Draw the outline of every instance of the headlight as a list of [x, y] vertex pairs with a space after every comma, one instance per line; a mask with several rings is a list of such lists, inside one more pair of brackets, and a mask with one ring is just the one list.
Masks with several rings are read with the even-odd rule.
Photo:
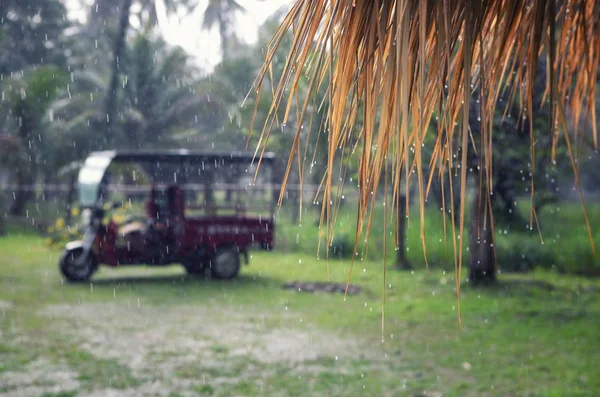
[[81, 214], [81, 221], [83, 226], [86, 226], [90, 225], [92, 214], [92, 213], [91, 209], [84, 209]]

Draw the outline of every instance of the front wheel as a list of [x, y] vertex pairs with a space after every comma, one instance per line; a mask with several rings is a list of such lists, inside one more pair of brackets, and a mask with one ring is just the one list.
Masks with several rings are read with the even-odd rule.
[[240, 264], [239, 255], [235, 247], [222, 247], [217, 250], [210, 262], [210, 267], [212, 276], [217, 279], [233, 279], [238, 273], [240, 269]]
[[65, 250], [60, 261], [60, 268], [61, 272], [68, 281], [73, 282], [81, 282], [88, 281], [96, 270], [97, 268], [97, 264], [93, 252], [88, 253], [87, 258], [80, 260], [84, 251], [82, 247], [78, 247], [69, 250]]

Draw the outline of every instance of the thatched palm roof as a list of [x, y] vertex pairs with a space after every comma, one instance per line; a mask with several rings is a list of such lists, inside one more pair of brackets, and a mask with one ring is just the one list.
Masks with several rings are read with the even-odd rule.
[[[360, 154], [360, 198], [357, 237], [368, 218], [369, 208], [379, 185], [390, 183], [389, 189], [398, 190], [402, 182], [408, 184], [413, 169], [418, 183], [422, 220], [428, 183], [421, 172], [425, 166], [437, 167], [441, 178], [454, 160], [460, 162], [461, 198], [459, 236], [464, 234], [464, 201], [467, 176], [467, 149], [472, 139], [469, 133], [469, 109], [475, 91], [481, 108], [481, 141], [473, 145], [482, 150], [479, 154], [483, 190], [491, 185], [493, 118], [500, 94], [505, 92], [520, 105], [525, 122], [530, 123], [531, 156], [535, 156], [535, 142], [538, 134], [550, 134], [552, 138], [552, 156], [559, 141], [563, 139], [573, 160], [573, 146], [584, 117], [590, 117], [593, 141], [597, 145], [596, 115], [594, 103], [600, 53], [600, 1], [586, 0], [297, 0], [284, 20], [267, 50], [265, 64], [255, 85], [258, 95], [269, 74], [271, 64], [282, 37], [291, 30], [293, 41], [282, 76], [274, 82], [273, 103], [270, 115], [264, 126], [260, 142], [264, 145], [276, 121], [284, 124], [291, 111], [299, 116], [297, 138], [289, 153], [303, 157], [305, 148], [300, 143], [300, 128], [310, 117], [306, 112], [319, 89], [326, 88], [327, 116], [325, 128], [329, 144], [328, 166], [324, 178], [324, 207], [328, 228], [335, 216], [331, 193], [338, 185], [334, 164], [342, 164], [341, 149], [355, 137], [363, 144]], [[539, 57], [546, 57], [548, 66], [544, 105], [550, 108], [551, 127], [546, 131], [533, 131], [532, 116], [542, 104], [533, 102], [533, 86]], [[421, 148], [433, 117], [438, 119], [435, 144], [430, 164], [424, 164]], [[299, 91], [299, 80], [308, 75], [308, 90]], [[462, 261], [462, 242], [460, 238], [457, 266], [458, 277]], [[565, 115], [567, 110], [573, 127], [568, 131]], [[285, 109], [284, 120], [277, 117], [277, 109]], [[297, 109], [291, 107], [299, 94]], [[532, 208], [532, 222], [537, 216]]]

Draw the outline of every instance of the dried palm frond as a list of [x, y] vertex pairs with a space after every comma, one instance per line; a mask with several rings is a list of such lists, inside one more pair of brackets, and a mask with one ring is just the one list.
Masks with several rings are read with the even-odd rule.
[[[482, 204], [488, 208], [491, 182], [493, 119], [499, 96], [506, 93], [521, 106], [523, 119], [530, 124], [531, 156], [535, 156], [536, 134], [551, 134], [553, 155], [562, 133], [569, 150], [577, 184], [578, 180], [571, 141], [577, 142], [581, 118], [590, 117], [594, 142], [597, 146], [594, 99], [600, 53], [600, 3], [592, 0], [367, 0], [296, 0], [267, 49], [265, 61], [254, 87], [258, 95], [270, 75], [270, 67], [283, 36], [292, 30], [293, 40], [280, 80], [273, 82], [273, 102], [260, 137], [259, 146], [265, 145], [276, 122], [285, 123], [298, 94], [300, 77], [309, 76], [309, 84], [299, 103], [296, 139], [290, 151], [289, 172], [294, 155], [305, 156], [300, 140], [301, 127], [307, 118], [307, 109], [319, 89], [326, 89], [328, 106], [324, 128], [328, 136], [328, 163], [324, 174], [323, 211], [330, 240], [336, 214], [332, 190], [344, 187], [333, 180], [336, 161], [343, 164], [346, 142], [361, 140], [363, 152], [359, 153], [359, 202], [356, 239], [370, 227], [372, 208], [382, 175], [387, 189], [389, 176], [393, 193], [399, 192], [402, 183], [408, 187], [414, 172], [418, 183], [422, 239], [424, 244], [424, 203], [430, 181], [424, 181], [424, 167], [429, 166], [440, 178], [452, 169], [460, 171], [460, 196], [459, 231], [453, 230], [456, 264], [456, 285], [460, 299], [460, 278], [462, 262], [467, 172], [467, 150], [469, 145], [477, 146], [470, 136], [469, 111], [473, 93], [478, 90], [481, 110], [481, 135], [479, 159], [480, 187], [489, 193]], [[550, 108], [550, 130], [534, 132], [532, 119], [534, 111], [533, 88], [538, 58], [547, 57], [548, 72], [544, 101]], [[438, 118], [433, 157], [425, 165], [421, 148], [433, 117]], [[567, 130], [566, 111], [573, 120], [571, 133]], [[278, 120], [277, 109], [285, 109], [285, 116]], [[537, 218], [532, 205], [531, 224]], [[409, 204], [393, 202], [391, 208]]]

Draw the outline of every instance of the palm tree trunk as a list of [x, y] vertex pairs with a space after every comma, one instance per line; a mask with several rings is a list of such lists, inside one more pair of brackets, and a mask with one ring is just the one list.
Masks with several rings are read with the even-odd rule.
[[222, 60], [226, 60], [228, 58], [229, 44], [229, 39], [227, 23], [225, 17], [219, 12], [218, 21], [222, 55]]
[[26, 205], [33, 197], [33, 185], [35, 184], [37, 168], [36, 165], [36, 150], [35, 141], [32, 137], [33, 132], [36, 128], [36, 124], [34, 120], [35, 116], [28, 105], [24, 100], [19, 100], [14, 109], [15, 116], [19, 119], [18, 137], [22, 143], [30, 143], [25, 152], [29, 160], [16, 169], [15, 177], [17, 189], [14, 193], [13, 201], [9, 209], [9, 214], [19, 216], [23, 215]]
[[113, 51], [111, 78], [108, 90], [106, 94], [106, 115], [107, 119], [105, 140], [107, 144], [112, 145], [115, 143], [115, 128], [117, 101], [117, 91], [119, 75], [119, 63], [122, 61], [125, 48], [125, 43], [129, 22], [130, 9], [132, 0], [123, 0], [118, 29]]
[[71, 224], [73, 202], [76, 194], [77, 182], [77, 173], [73, 173], [69, 179], [69, 185], [66, 197], [65, 203], [66, 215], [65, 217], [67, 226]]
[[[496, 282], [496, 263], [495, 250], [493, 244], [493, 235], [490, 220], [490, 213], [491, 209], [486, 206], [483, 197], [485, 189], [477, 189], [477, 193], [474, 196], [471, 212], [469, 244], [470, 255], [469, 278], [473, 284], [492, 283]], [[481, 212], [479, 204], [481, 200]]]
[[398, 244], [396, 252], [396, 263], [395, 265], [398, 270], [410, 270], [413, 268], [411, 264], [408, 260], [406, 256], [406, 195], [399, 195], [397, 208], [398, 212], [398, 217], [397, 244]]
[[10, 215], [18, 216], [22, 216], [24, 213], [26, 205], [33, 197], [33, 190], [34, 180], [28, 171], [22, 172], [18, 172], [16, 176], [16, 181], [17, 189], [14, 193], [14, 198], [10, 207], [8, 211]]

